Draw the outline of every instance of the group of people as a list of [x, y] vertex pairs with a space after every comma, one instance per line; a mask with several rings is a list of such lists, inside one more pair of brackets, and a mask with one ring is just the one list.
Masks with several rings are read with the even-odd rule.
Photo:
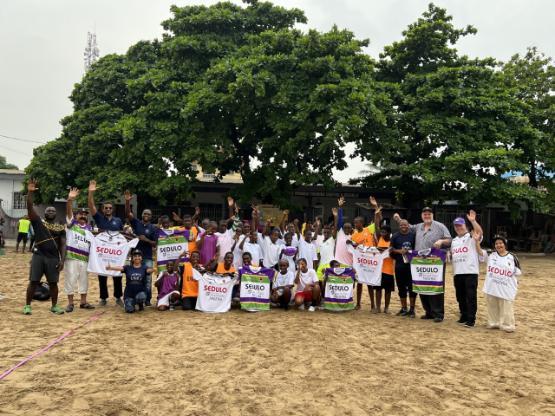
[[[65, 224], [55, 223], [56, 209], [48, 206], [41, 219], [33, 207], [33, 192], [37, 189], [37, 181], [29, 180], [27, 198], [28, 217], [36, 234], [24, 313], [30, 315], [33, 294], [44, 274], [49, 285], [52, 301], [51, 311], [56, 314], [69, 313], [75, 309], [74, 294], [80, 294], [79, 309], [95, 309], [87, 300], [88, 272], [97, 273], [100, 290], [100, 306], [106, 306], [109, 297], [107, 284], [108, 276], [112, 276], [114, 299], [128, 314], [152, 305], [152, 285], [157, 288], [156, 308], [161, 311], [178, 308], [208, 312], [227, 312], [234, 304], [248, 311], [268, 310], [273, 307], [336, 311], [360, 309], [364, 285], [368, 288], [371, 313], [389, 313], [391, 295], [397, 285], [401, 308], [396, 315], [411, 318], [416, 317], [416, 299], [419, 294], [424, 312], [420, 318], [438, 323], [444, 320], [445, 262], [452, 261], [455, 291], [460, 313], [458, 322], [472, 329], [476, 323], [479, 262], [488, 262], [484, 289], [487, 299], [487, 326], [511, 332], [515, 329], [513, 304], [521, 271], [518, 259], [509, 250], [504, 236], [493, 237], [494, 250], [489, 256], [481, 246], [483, 232], [472, 210], [454, 221], [454, 239], [444, 224], [434, 220], [432, 208], [422, 208], [422, 223], [412, 225], [396, 213], [392, 218], [398, 225], [399, 231], [392, 235], [391, 227], [384, 224], [380, 206], [372, 196], [369, 200], [374, 214], [372, 223], [366, 225], [363, 217], [355, 217], [352, 223], [345, 221], [343, 209], [346, 200], [340, 197], [329, 224], [318, 218], [312, 223], [289, 220], [289, 212], [285, 210], [278, 224], [261, 220], [261, 211], [253, 205], [252, 221], [242, 221], [238, 205], [228, 196], [229, 216], [218, 222], [207, 219], [200, 221], [200, 210], [196, 208], [194, 216], [162, 215], [156, 225], [152, 221], [152, 212], [146, 208], [138, 220], [131, 211], [131, 192], [125, 191], [125, 220], [114, 216], [112, 203], [104, 201], [99, 212], [94, 199], [97, 185], [93, 179], [88, 186], [88, 208], [72, 208], [80, 190], [73, 188], [68, 193]], [[65, 268], [64, 289], [69, 300], [65, 309], [58, 305], [58, 288], [59, 272]], [[88, 223], [89, 213], [95, 221], [95, 230]], [[123, 274], [126, 281], [124, 290], [122, 282]]]

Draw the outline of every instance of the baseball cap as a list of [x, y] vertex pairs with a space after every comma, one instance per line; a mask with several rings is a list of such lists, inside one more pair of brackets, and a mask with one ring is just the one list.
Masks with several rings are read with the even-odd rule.
[[461, 217], [457, 217], [453, 222], [454, 225], [464, 225], [466, 224], [465, 219]]
[[432, 212], [433, 214], [433, 211], [431, 207], [427, 206], [423, 208], [422, 207], [422, 212]]

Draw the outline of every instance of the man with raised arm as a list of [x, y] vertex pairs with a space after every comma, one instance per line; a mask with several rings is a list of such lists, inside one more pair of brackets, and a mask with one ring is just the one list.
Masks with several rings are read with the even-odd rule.
[[51, 296], [52, 305], [50, 311], [55, 314], [63, 314], [64, 310], [57, 305], [58, 295], [58, 288], [59, 274], [63, 269], [65, 258], [66, 247], [65, 226], [55, 222], [56, 214], [56, 209], [51, 206], [46, 208], [44, 212], [44, 219], [41, 219], [33, 207], [33, 193], [38, 189], [37, 183], [34, 179], [30, 179], [27, 186], [27, 210], [29, 219], [35, 231], [36, 239], [31, 262], [29, 282], [26, 294], [26, 303], [23, 310], [24, 314], [29, 315], [32, 313], [31, 302], [43, 275], [45, 275], [48, 283]]
[[[431, 207], [424, 207], [421, 213], [422, 223], [410, 226], [411, 230], [415, 232], [415, 251], [419, 251], [433, 248], [440, 249], [449, 247], [452, 239], [448, 229], [444, 224], [434, 220], [433, 211]], [[425, 314], [420, 319], [432, 319], [437, 323], [442, 322], [444, 318], [444, 293], [431, 295], [425, 294], [420, 294], [422, 305], [425, 310]], [[397, 213], [392, 217], [397, 223], [401, 222], [401, 216]]]
[[[102, 205], [102, 214], [97, 210], [94, 199], [94, 194], [97, 189], [97, 184], [95, 180], [91, 180], [89, 183], [88, 192], [88, 205], [90, 213], [100, 231], [117, 232], [121, 232], [123, 228], [123, 221], [119, 218], [113, 216], [113, 204], [110, 202], [104, 202]], [[107, 276], [98, 274], [100, 294], [99, 306], [106, 306], [108, 297]], [[122, 276], [113, 276], [114, 287], [114, 291], [113, 295], [116, 300], [116, 304], [122, 307], [124, 306], [122, 299], [123, 292], [122, 289]]]

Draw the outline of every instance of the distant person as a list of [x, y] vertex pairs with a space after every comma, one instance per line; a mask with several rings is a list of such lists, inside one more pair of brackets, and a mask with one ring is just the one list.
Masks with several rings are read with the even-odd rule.
[[28, 215], [23, 216], [18, 222], [18, 233], [16, 243], [16, 253], [18, 252], [21, 241], [23, 241], [23, 245], [22, 252], [23, 254], [25, 252], [28, 239], [29, 235], [29, 231], [31, 224], [30, 220]]

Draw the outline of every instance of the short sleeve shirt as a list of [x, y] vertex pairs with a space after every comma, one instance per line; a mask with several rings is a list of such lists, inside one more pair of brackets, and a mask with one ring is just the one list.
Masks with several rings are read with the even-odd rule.
[[431, 248], [435, 242], [441, 239], [451, 238], [449, 231], [445, 225], [437, 221], [433, 221], [429, 229], [425, 231], [424, 223], [419, 224], [411, 226], [412, 231], [414, 231], [416, 235], [415, 242], [415, 250], [423, 250]]

